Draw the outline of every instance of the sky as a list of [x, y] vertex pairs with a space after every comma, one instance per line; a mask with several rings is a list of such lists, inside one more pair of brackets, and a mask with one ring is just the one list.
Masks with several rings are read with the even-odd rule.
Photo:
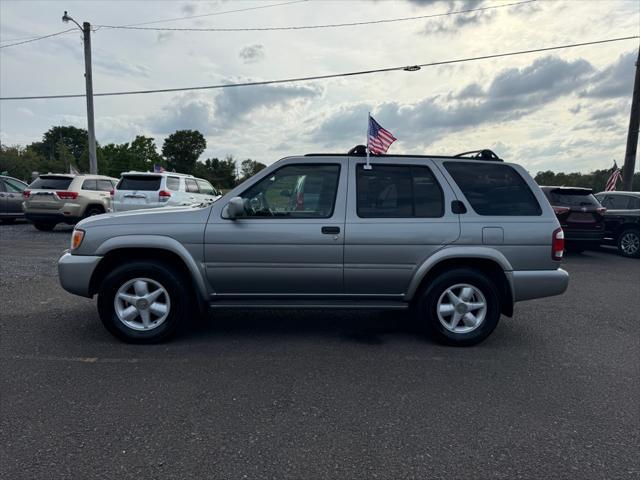
[[[179, 129], [196, 129], [204, 134], [208, 145], [201, 159], [232, 155], [239, 160], [250, 158], [270, 165], [281, 157], [316, 152], [346, 152], [355, 145], [365, 143], [368, 111], [398, 138], [388, 153], [445, 155], [489, 147], [506, 160], [522, 164], [532, 173], [544, 170], [585, 172], [611, 167], [613, 160], [623, 163], [638, 45], [636, 40], [424, 68], [415, 72], [402, 71], [318, 81], [190, 92], [95, 98], [96, 137], [100, 144], [131, 142], [139, 134], [155, 137], [159, 150], [165, 137]], [[170, 88], [310, 76], [433, 62], [640, 34], [640, 2], [623, 0], [537, 1], [524, 4], [418, 20], [336, 28], [281, 31], [223, 32], [146, 31], [99, 28], [92, 35], [93, 79], [95, 92]], [[79, 22], [88, 21], [93, 25], [121, 25], [163, 20], [147, 27], [176, 28], [302, 26], [369, 21], [445, 13], [506, 4], [518, 1], [454, 0], [311, 0], [279, 5], [287, 0], [147, 1], [0, 1], [0, 46], [34, 35], [54, 33], [74, 26], [60, 21], [64, 9]], [[84, 93], [83, 49], [80, 31], [0, 50], [0, 97]], [[24, 145], [37, 140], [53, 125], [73, 125], [86, 129], [86, 106], [84, 98], [0, 102], [0, 141], [6, 145]], [[268, 5], [272, 7], [208, 16], [201, 15]], [[199, 18], [164, 21], [191, 15]]]

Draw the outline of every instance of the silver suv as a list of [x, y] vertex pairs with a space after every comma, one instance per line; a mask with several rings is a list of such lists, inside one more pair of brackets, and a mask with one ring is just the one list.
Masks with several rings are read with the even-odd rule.
[[425, 156], [375, 156], [369, 168], [362, 156], [356, 155], [312, 155], [282, 159], [243, 183], [211, 205], [105, 215], [78, 223], [72, 237], [72, 247], [58, 260], [61, 285], [71, 293], [87, 297], [97, 294], [99, 315], [106, 328], [117, 337], [128, 342], [149, 343], [167, 338], [194, 313], [194, 304], [206, 309], [253, 308], [347, 308], [412, 309], [423, 326], [439, 341], [453, 345], [471, 345], [482, 341], [494, 330], [501, 315], [512, 316], [515, 302], [564, 293], [568, 284], [568, 274], [559, 268], [564, 248], [562, 230], [544, 194], [522, 167], [496, 160]]
[[170, 206], [182, 206], [214, 201], [221, 197], [220, 193], [205, 179], [196, 178], [191, 175], [171, 173], [127, 172], [122, 174], [121, 178], [113, 192], [112, 210], [116, 212], [123, 211]]

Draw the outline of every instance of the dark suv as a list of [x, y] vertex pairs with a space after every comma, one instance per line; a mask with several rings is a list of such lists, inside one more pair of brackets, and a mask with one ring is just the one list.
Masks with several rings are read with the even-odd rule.
[[604, 243], [616, 245], [620, 254], [624, 256], [631, 257], [640, 258], [640, 192], [631, 192], [619, 191], [617, 192], [602, 192], [595, 195], [596, 197], [607, 210], [605, 217], [605, 226]]
[[566, 249], [570, 251], [579, 252], [587, 248], [599, 246], [603, 238], [605, 228], [604, 215], [606, 210], [595, 197], [592, 190], [587, 188], [571, 187], [541, 186], [542, 190], [552, 206], [564, 232]]

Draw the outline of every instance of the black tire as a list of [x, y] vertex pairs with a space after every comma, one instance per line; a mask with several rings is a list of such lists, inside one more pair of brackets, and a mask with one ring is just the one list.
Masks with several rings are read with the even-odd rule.
[[[478, 344], [487, 338], [496, 327], [500, 317], [500, 303], [499, 290], [489, 277], [477, 270], [462, 268], [456, 268], [439, 275], [424, 288], [419, 295], [415, 304], [415, 314], [421, 325], [425, 327], [432, 338], [440, 343], [453, 346], [470, 346]], [[444, 296], [447, 289], [463, 284], [472, 286], [479, 291], [484, 298], [485, 307], [484, 316], [477, 327], [467, 332], [458, 333], [445, 327], [439, 318], [437, 310], [439, 299]], [[466, 327], [466, 320], [461, 327]]]
[[95, 206], [91, 206], [86, 209], [86, 210], [83, 218], [87, 218], [93, 216], [105, 213], [103, 209], [100, 207]]
[[42, 231], [51, 231], [55, 228], [56, 224], [54, 223], [50, 223], [34, 222], [34, 226], [37, 230]]
[[[192, 295], [188, 288], [189, 282], [183, 275], [170, 265], [157, 261], [135, 261], [118, 266], [106, 276], [99, 288], [97, 305], [100, 318], [104, 326], [109, 332], [121, 340], [130, 343], [146, 344], [159, 342], [167, 339], [174, 335], [179, 326], [184, 325], [189, 320], [191, 315]], [[129, 282], [137, 278], [149, 279], [156, 282], [166, 290], [169, 298], [161, 297], [165, 304], [170, 305], [168, 315], [157, 327], [147, 330], [137, 330], [126, 325], [119, 317], [116, 311], [115, 300], [118, 290]], [[141, 322], [141, 317], [135, 317]]]
[[629, 258], [640, 258], [640, 230], [632, 229], [625, 230], [619, 235], [616, 243], [619, 254]]

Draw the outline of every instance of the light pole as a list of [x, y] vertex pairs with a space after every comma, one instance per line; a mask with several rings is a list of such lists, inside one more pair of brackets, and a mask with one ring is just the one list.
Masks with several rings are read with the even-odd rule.
[[88, 141], [89, 152], [90, 174], [98, 174], [95, 133], [93, 98], [92, 73], [91, 56], [91, 40], [90, 36], [91, 30], [91, 26], [89, 22], [84, 22], [82, 26], [77, 22], [65, 11], [62, 18], [63, 22], [73, 21], [83, 33], [85, 72], [86, 96], [87, 109]]

